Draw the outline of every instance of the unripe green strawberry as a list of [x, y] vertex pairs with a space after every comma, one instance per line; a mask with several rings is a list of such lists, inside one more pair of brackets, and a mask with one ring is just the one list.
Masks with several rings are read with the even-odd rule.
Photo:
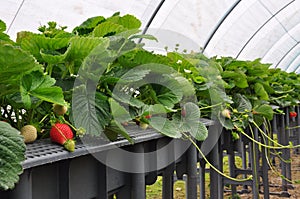
[[73, 139], [74, 136], [71, 127], [66, 124], [61, 123], [57, 123], [53, 125], [50, 131], [50, 137], [52, 141], [62, 145], [69, 151], [72, 152], [75, 150], [75, 142]]
[[140, 122], [139, 125], [143, 130], [144, 128], [144, 130], [148, 128], [148, 124], [143, 122]]
[[36, 127], [35, 127], [32, 125], [27, 125], [23, 126], [20, 130], [21, 134], [24, 138], [24, 142], [26, 143], [30, 143], [34, 142], [37, 138], [37, 131]]
[[228, 118], [229, 118], [230, 120], [231, 116], [230, 110], [226, 109], [224, 109], [221, 113], [223, 117]]
[[57, 104], [53, 104], [53, 111], [55, 114], [61, 116], [59, 115], [63, 115], [67, 112], [68, 108], [65, 106], [64, 106]]

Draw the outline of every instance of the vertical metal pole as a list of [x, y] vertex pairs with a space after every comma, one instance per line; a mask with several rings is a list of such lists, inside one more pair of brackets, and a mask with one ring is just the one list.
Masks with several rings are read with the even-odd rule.
[[187, 152], [187, 176], [188, 174], [187, 183], [187, 193], [186, 191], [187, 197], [185, 198], [190, 199], [197, 199], [197, 160], [197, 153], [196, 149], [193, 145], [191, 146], [190, 146]]
[[[296, 106], [297, 115], [296, 120], [296, 125], [299, 126], [300, 126], [300, 106]], [[297, 142], [296, 145], [299, 145], [300, 143], [300, 128], [297, 128], [296, 132], [297, 130], [297, 136], [296, 134], [297, 138]], [[298, 149], [297, 147], [296, 152], [298, 155], [300, 151], [299, 152], [299, 148]]]
[[200, 159], [199, 177], [200, 178], [199, 182], [200, 180], [200, 199], [205, 199], [205, 167], [206, 165], [204, 160]]
[[173, 193], [174, 177], [174, 165], [173, 163], [167, 167], [163, 172], [163, 189], [162, 198], [165, 199], [173, 199]]
[[173, 190], [174, 181], [175, 159], [175, 154], [176, 148], [174, 147], [179, 147], [179, 146], [174, 144], [174, 142], [169, 143], [170, 139], [168, 138], [163, 138], [157, 142], [157, 148], [162, 148], [160, 147], [167, 145], [165, 144], [170, 144], [171, 147], [163, 153], [158, 154], [158, 164], [161, 165], [161, 164], [165, 165], [170, 162], [173, 162], [165, 168], [162, 173], [163, 180], [162, 197], [164, 199], [173, 199], [174, 192], [173, 194], [174, 188]]
[[[253, 182], [252, 188], [253, 196], [254, 199], [259, 199], [259, 175], [258, 171], [259, 167], [259, 160], [258, 145], [253, 142], [251, 143], [253, 144], [249, 144], [250, 153], [252, 153], [252, 157], [251, 155], [252, 161], [252, 165], [251, 163], [252, 168]], [[253, 128], [253, 132], [254, 136], [253, 139], [258, 140], [258, 130], [257, 128]]]
[[[235, 156], [233, 147], [233, 143], [231, 140], [230, 145], [228, 148], [228, 161], [230, 176], [235, 177], [236, 177], [236, 173]], [[234, 198], [237, 193], [236, 185], [232, 184], [231, 187], [232, 197]]]
[[33, 198], [32, 189], [32, 180], [31, 169], [26, 169], [20, 177], [20, 179], [18, 183], [12, 192], [11, 191], [10, 198], [15, 199], [31, 199]]
[[[271, 138], [274, 139], [274, 134], [278, 135], [276, 136], [279, 137], [279, 135], [277, 125], [277, 120], [278, 116], [276, 115], [274, 115], [273, 120], [271, 122], [272, 125]], [[272, 165], [275, 166], [276, 164], [275, 156], [272, 156], [271, 162], [272, 160]], [[276, 153], [276, 152], [275, 148], [273, 152]]]
[[[283, 144], [281, 145], [286, 145], [285, 134], [284, 136], [285, 132], [285, 115], [281, 115], [281, 119], [280, 123], [281, 125], [281, 129], [279, 139], [280, 137], [279, 143]], [[286, 177], [286, 163], [283, 161], [280, 162], [281, 166], [281, 174]], [[282, 179], [282, 191], [287, 191], [287, 181], [284, 179]], [[282, 149], [282, 156], [283, 160], [286, 160], [287, 156], [286, 158], [286, 150], [284, 149]], [[286, 110], [285, 113], [286, 115]]]
[[[221, 184], [222, 184], [222, 180], [218, 173], [214, 170], [215, 169], [210, 168], [210, 198], [213, 199], [222, 199], [223, 197], [223, 186], [221, 187], [218, 186]], [[211, 164], [217, 168], [218, 169], [220, 169], [220, 156], [224, 157], [223, 156], [223, 154], [220, 154], [219, 151], [219, 142], [217, 142], [211, 151], [209, 155], [210, 155]]]
[[[246, 149], [246, 145], [242, 140], [241, 143], [242, 147], [241, 152], [242, 163], [242, 167], [245, 171], [247, 168], [247, 156]], [[242, 191], [246, 193], [248, 192], [248, 187], [247, 185], [243, 185], [243, 189]], [[248, 177], [246, 176], [248, 175], [243, 175], [244, 178]]]
[[[288, 127], [290, 126], [289, 110], [288, 106], [285, 110], [286, 114], [286, 118], [285, 116], [286, 121], [285, 130], [286, 128], [285, 135], [285, 144], [287, 145], [289, 144], [290, 130]], [[291, 171], [291, 163], [289, 162], [287, 163], [286, 164], [286, 177], [290, 180], [292, 180]], [[284, 153], [286, 157], [285, 158], [287, 159], [284, 159], [289, 161], [291, 158], [290, 153], [290, 149], [284, 149], [285, 153]]]
[[[268, 155], [265, 147], [261, 147], [262, 153], [261, 152], [262, 156], [262, 167], [261, 165], [262, 171], [262, 177], [263, 185], [264, 195], [264, 199], [269, 199], [269, 188], [268, 171], [269, 168], [267, 160], [267, 155]], [[266, 129], [264, 125], [263, 125], [262, 129], [266, 134]], [[262, 143], [268, 144], [264, 142], [264, 139], [262, 139]], [[264, 136], [262, 135], [261, 135], [262, 137]]]
[[60, 199], [66, 199], [70, 198], [70, 164], [71, 160], [66, 160], [59, 163], [59, 195]]
[[[138, 173], [132, 173], [131, 176], [131, 182], [132, 186], [131, 193], [132, 198], [130, 199], [142, 199], [146, 198], [146, 194], [145, 185], [146, 187], [145, 180], [145, 173], [140, 173], [136, 172]], [[140, 154], [133, 164], [133, 166], [136, 166], [138, 171], [143, 170], [144, 170], [145, 167], [144, 162], [144, 157], [143, 155], [144, 149], [142, 144], [135, 144], [134, 147], [134, 152], [136, 153], [140, 153]]]
[[106, 199], [108, 198], [107, 187], [107, 166], [103, 164], [99, 161], [98, 162], [98, 190], [97, 199]]

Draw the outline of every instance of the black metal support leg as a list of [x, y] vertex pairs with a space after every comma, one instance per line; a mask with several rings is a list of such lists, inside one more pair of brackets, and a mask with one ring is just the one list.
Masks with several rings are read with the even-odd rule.
[[31, 169], [26, 169], [20, 177], [20, 179], [14, 190], [12, 192], [10, 196], [12, 196], [9, 198], [18, 199], [32, 199], [32, 182]]
[[[269, 199], [270, 195], [269, 197], [269, 185], [268, 172], [269, 168], [267, 160], [267, 152], [265, 147], [261, 147], [262, 153], [261, 152], [262, 156], [262, 167], [261, 165], [262, 171], [262, 177], [263, 185], [264, 195], [264, 199]], [[266, 129], [264, 125], [262, 129], [265, 133], [266, 131]], [[261, 142], [266, 144], [263, 139]]]
[[187, 197], [185, 198], [190, 199], [197, 199], [197, 177], [198, 179], [197, 170], [197, 152], [195, 147], [194, 146], [190, 146], [187, 152], [187, 170], [188, 176], [186, 186], [187, 184], [187, 193], [186, 191]]
[[170, 164], [163, 172], [163, 187], [162, 198], [165, 199], [173, 199], [173, 192], [174, 178], [173, 173], [174, 175], [174, 164]]
[[[258, 171], [259, 163], [259, 156], [258, 158], [259, 153], [257, 144], [253, 143], [251, 143], [249, 144], [249, 148], [251, 155], [252, 160], [251, 163], [253, 179], [252, 189], [253, 195], [253, 199], [259, 199], [259, 178], [260, 180]], [[253, 130], [253, 138], [256, 140], [258, 140], [258, 130], [259, 129], [255, 128]]]
[[201, 160], [200, 161], [199, 175], [200, 181], [199, 179], [200, 183], [200, 199], [205, 199], [206, 196], [205, 193], [206, 195], [205, 190], [205, 165], [206, 167], [205, 161]]
[[[146, 198], [146, 194], [145, 185], [146, 187], [145, 180], [145, 173], [141, 173], [137, 172], [138, 173], [133, 173], [131, 174], [132, 178], [132, 184], [131, 182], [132, 187], [131, 191], [132, 199], [142, 199]], [[141, 154], [136, 159], [134, 165], [132, 165], [137, 167], [137, 171], [140, 171], [144, 169], [145, 168], [144, 161], [144, 157], [143, 155], [144, 149], [142, 144], [136, 144], [134, 147], [134, 152]]]

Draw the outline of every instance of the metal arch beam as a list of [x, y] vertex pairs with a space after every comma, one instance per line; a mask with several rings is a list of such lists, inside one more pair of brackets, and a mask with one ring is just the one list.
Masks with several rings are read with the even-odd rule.
[[[296, 30], [300, 29], [300, 23], [298, 24], [291, 29], [290, 30], [290, 31], [285, 33], [281, 38], [285, 37], [286, 35], [295, 41], [295, 43], [292, 49], [289, 50], [283, 57], [276, 65], [276, 68], [284, 59], [292, 50], [296, 48], [296, 47], [300, 41], [298, 41], [295, 39], [294, 38], [294, 37], [288, 32], [293, 32], [294, 29], [298, 29]], [[272, 49], [274, 48], [270, 48], [267, 52], [266, 54], [268, 54], [268, 52]], [[290, 63], [291, 63], [294, 61], [292, 60]]]
[[217, 24], [213, 31], [209, 37], [206, 41], [203, 47], [201, 52], [203, 53], [207, 47], [217, 31], [220, 27], [222, 24], [231, 13], [237, 6], [242, 0], [237, 0], [225, 14], [222, 18]]
[[[289, 62], [288, 67], [285, 68], [286, 71], [291, 68], [292, 65], [297, 59], [300, 55], [298, 54], [297, 56], [293, 57], [293, 59]], [[293, 45], [293, 49], [291, 50], [296, 49], [297, 45], [298, 47], [299, 48], [300, 48], [299, 43], [300, 45], [299, 41], [294, 47]], [[276, 64], [276, 67], [279, 67], [280, 69], [279, 64], [280, 63]], [[288, 56], [289, 53], [287, 53], [284, 57]], [[298, 69], [296, 67], [294, 71]], [[293, 64], [296, 65], [298, 64]]]
[[[271, 13], [268, 8], [266, 8], [266, 6], [259, 0], [260, 4], [264, 7], [265, 7], [267, 11], [273, 16], [269, 18], [265, 23], [260, 26], [257, 30], [248, 40], [243, 46], [239, 52], [236, 56], [236, 58], [238, 58], [242, 52], [250, 42], [261, 29], [272, 19], [287, 7], [294, 2], [296, 1], [294, 0], [293, 0], [288, 3], [279, 10], [274, 14]], [[285, 27], [282, 26], [286, 32], [288, 32], [285, 28]]]
[[298, 73], [300, 68], [299, 69], [300, 64], [299, 64], [297, 69], [293, 71], [296, 73]]
[[[293, 57], [291, 61], [290, 59], [290, 61], [287, 68], [285, 69], [288, 70], [293, 62], [296, 62], [294, 61], [298, 58], [296, 57], [299, 57], [299, 53], [298, 55]], [[295, 48], [296, 47], [292, 48], [295, 49]]]
[[18, 9], [13, 18], [6, 31], [7, 34], [11, 28], [13, 24], [16, 19], [16, 18], [18, 15], [25, 2], [25, 0], [22, 0], [21, 4], [19, 5]]
[[[165, 1], [166, 0], [161, 0], [160, 2], [152, 14], [143, 31], [142, 30], [142, 34], [146, 34], [146, 33], [148, 30], [156, 15], [159, 11], [163, 5]], [[141, 37], [138, 42], [139, 43], [141, 43], [142, 39]]]
[[[300, 63], [296, 65], [298, 66], [296, 67], [294, 67], [296, 68], [292, 71], [295, 72], [299, 70]], [[297, 59], [299, 56], [298, 54]]]
[[299, 43], [298, 41], [296, 44], [283, 55], [279, 61], [279, 63], [278, 61], [274, 68], [277, 68], [278, 66], [284, 59], [292, 50], [296, 48], [296, 47]]

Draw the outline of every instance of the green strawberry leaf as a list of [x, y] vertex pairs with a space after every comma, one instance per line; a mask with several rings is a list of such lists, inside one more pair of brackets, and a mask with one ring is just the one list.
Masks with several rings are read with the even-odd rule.
[[271, 106], [267, 104], [263, 104], [259, 106], [253, 108], [253, 111], [252, 111], [254, 115], [260, 115], [268, 119], [268, 120], [272, 120], [273, 118], [274, 111], [273, 110]]
[[18, 35], [17, 42], [20, 44], [21, 48], [25, 50], [30, 52], [39, 62], [46, 62], [50, 60], [45, 60], [44, 61], [43, 56], [45, 57], [45, 52], [54, 51], [52, 52], [56, 51], [61, 54], [65, 53], [65, 51], [69, 44], [70, 38], [71, 37], [59, 38], [54, 38], [46, 37], [43, 35], [22, 31], [24, 32], [19, 32]]
[[18, 92], [20, 87], [20, 81], [23, 75], [32, 71], [37, 70], [42, 70], [42, 65], [39, 65], [36, 61], [33, 56], [19, 48], [11, 45], [5, 44], [0, 43], [0, 84], [1, 91], [0, 96]]
[[257, 95], [258, 96], [263, 100], [269, 100], [269, 96], [264, 87], [261, 83], [258, 82], [254, 84], [254, 90]]
[[113, 117], [117, 122], [121, 123], [130, 121], [132, 119], [128, 111], [116, 101], [112, 98], [109, 98], [108, 100], [110, 105], [111, 113]]
[[0, 20], [0, 32], [4, 32], [6, 29], [6, 25], [4, 21]]
[[191, 134], [196, 140], [201, 141], [205, 140], [206, 139], [208, 135], [208, 131], [205, 125], [201, 122], [200, 121], [200, 112], [199, 108], [196, 104], [192, 103], [189, 102], [183, 106], [183, 110], [185, 111], [185, 116], [181, 118], [181, 123], [180, 130], [183, 132], [187, 132]]
[[89, 89], [86, 85], [82, 84], [83, 85], [75, 86], [72, 99], [72, 114], [75, 126], [78, 127], [82, 127], [86, 130], [86, 134], [89, 134], [93, 136], [98, 136], [102, 133], [104, 128], [109, 124], [112, 118], [110, 111], [110, 106], [107, 97], [101, 93], [94, 90]]
[[56, 82], [55, 79], [51, 78], [50, 76], [46, 75], [39, 71], [35, 71], [31, 73], [23, 76], [21, 80], [21, 82], [20, 91], [23, 102], [26, 108], [30, 108], [32, 105], [33, 101], [32, 97], [45, 101], [66, 106], [67, 104], [64, 99], [63, 91], [62, 91], [61, 87], [54, 86], [55, 82]]
[[247, 110], [249, 111], [252, 110], [252, 105], [250, 101], [245, 96], [240, 94], [236, 94], [234, 97], [234, 100], [233, 100], [236, 105], [237, 109], [239, 112], [243, 112]]
[[141, 21], [134, 16], [132, 15], [126, 14], [128, 15], [125, 15], [119, 18], [118, 24], [119, 24], [126, 28], [127, 29], [136, 29], [140, 28], [142, 24], [141, 25]]
[[89, 18], [80, 25], [74, 28], [72, 32], [74, 33], [78, 33], [80, 35], [84, 35], [88, 34], [93, 31], [94, 28], [99, 24], [105, 21], [105, 18], [102, 16], [95, 16], [97, 17], [93, 17]]
[[106, 135], [110, 140], [112, 138], [109, 136], [115, 137], [115, 140], [117, 137], [115, 136], [119, 134], [128, 140], [131, 144], [134, 144], [134, 141], [130, 136], [127, 131], [122, 125], [122, 124], [117, 121], [113, 119], [112, 119], [109, 125], [107, 127], [106, 126], [104, 131]]
[[13, 189], [15, 185], [19, 180], [19, 175], [24, 171], [21, 164], [25, 159], [25, 151], [26, 147], [22, 137], [18, 131], [5, 122], [0, 122], [0, 189], [3, 190]]
[[109, 21], [107, 21], [98, 25], [93, 31], [93, 36], [96, 37], [100, 37], [111, 36], [127, 30], [128, 29], [123, 26]]
[[174, 138], [180, 138], [182, 135], [176, 123], [167, 119], [167, 118], [159, 116], [153, 116], [150, 121], [149, 124], [155, 129], [162, 134], [169, 137]]

